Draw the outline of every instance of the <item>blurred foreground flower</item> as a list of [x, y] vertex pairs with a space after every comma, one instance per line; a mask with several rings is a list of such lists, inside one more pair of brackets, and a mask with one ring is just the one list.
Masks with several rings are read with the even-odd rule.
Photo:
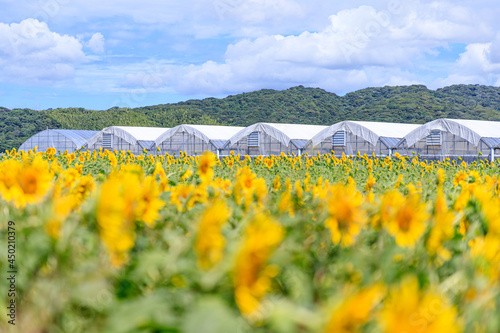
[[271, 284], [271, 278], [277, 275], [278, 271], [277, 267], [266, 264], [273, 251], [280, 243], [284, 236], [283, 229], [280, 224], [268, 216], [260, 213], [249, 224], [245, 231], [245, 238], [236, 258], [236, 263], [234, 270], [235, 300], [242, 314], [249, 317], [258, 310], [261, 300], [269, 289]]
[[128, 251], [133, 248], [135, 239], [135, 221], [142, 221], [151, 228], [158, 217], [158, 211], [165, 204], [159, 198], [160, 193], [157, 184], [152, 176], [149, 176], [144, 179], [139, 171], [131, 167], [116, 175], [112, 175], [108, 180], [103, 183], [99, 198], [97, 210], [97, 219], [100, 229], [100, 235], [110, 255], [113, 266], [118, 267], [128, 261]]
[[[395, 237], [396, 243], [400, 246], [413, 247], [425, 231], [427, 219], [429, 217], [425, 203], [420, 202], [420, 197], [418, 193], [414, 193], [399, 200], [391, 202], [387, 201], [384, 203], [391, 207], [383, 207], [382, 210], [388, 212], [386, 216], [387, 221], [386, 226], [387, 229], [390, 234]], [[397, 191], [394, 191], [395, 197], [398, 197]]]
[[214, 202], [203, 214], [198, 229], [198, 234], [196, 239], [195, 248], [198, 258], [198, 266], [205, 270], [209, 269], [218, 263], [222, 260], [225, 243], [225, 239], [221, 232], [222, 225], [228, 220], [230, 212], [226, 204], [221, 200]]
[[32, 161], [22, 161], [15, 159], [9, 159], [0, 163], [0, 195], [7, 201], [13, 202], [17, 207], [22, 208], [29, 204], [35, 204], [41, 201], [49, 191], [52, 186], [53, 175], [49, 170], [48, 162], [44, 160], [39, 156], [35, 156]]
[[339, 305], [336, 308], [333, 312], [325, 331], [325, 333], [349, 333], [358, 332], [360, 328], [368, 322], [371, 317], [373, 308], [381, 301], [384, 295], [384, 288], [380, 285], [374, 285], [376, 286], [366, 288], [347, 298]]
[[201, 156], [198, 167], [198, 173], [202, 182], [210, 182], [213, 178], [214, 174], [213, 167], [215, 164], [215, 160], [216, 156], [212, 153], [208, 151]]
[[379, 319], [384, 332], [391, 333], [435, 333], [450, 332], [448, 333], [460, 332], [460, 323], [457, 317], [457, 312], [455, 308], [449, 304], [445, 296], [438, 293], [432, 290], [419, 290], [418, 280], [414, 277], [404, 279], [399, 287], [396, 287], [391, 290], [382, 310]]
[[330, 229], [332, 242], [344, 246], [349, 246], [353, 244], [362, 227], [366, 224], [367, 218], [366, 214], [362, 206], [363, 200], [362, 194], [352, 185], [346, 185], [339, 184], [331, 186], [327, 199], [328, 205], [328, 210], [330, 217], [325, 221], [326, 226]]

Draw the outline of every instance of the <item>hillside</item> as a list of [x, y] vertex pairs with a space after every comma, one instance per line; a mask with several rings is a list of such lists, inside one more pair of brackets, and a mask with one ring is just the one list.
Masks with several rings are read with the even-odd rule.
[[441, 117], [492, 120], [500, 120], [500, 88], [487, 86], [471, 85], [456, 85], [432, 91], [421, 85], [398, 87], [367, 88], [341, 96], [331, 93], [319, 88], [307, 88], [300, 86], [281, 91], [267, 89], [230, 96], [222, 99], [211, 98], [130, 109], [117, 107], [102, 111], [87, 110], [80, 108], [52, 109], [37, 111], [26, 109], [11, 110], [0, 107], [0, 151], [18, 147], [30, 136], [46, 128], [99, 129], [114, 125], [171, 127], [182, 123], [234, 125], [244, 126], [259, 122], [273, 122], [315, 124], [330, 124], [344, 120], [384, 121], [391, 122], [422, 123]]

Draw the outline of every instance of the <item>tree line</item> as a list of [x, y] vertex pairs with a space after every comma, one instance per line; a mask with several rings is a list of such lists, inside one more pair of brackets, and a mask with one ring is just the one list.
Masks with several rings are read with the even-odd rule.
[[171, 127], [181, 124], [201, 124], [247, 126], [257, 122], [295, 123], [328, 125], [345, 120], [355, 120], [412, 123], [423, 123], [439, 118], [456, 118], [500, 121], [500, 88], [480, 85], [455, 85], [435, 90], [431, 90], [422, 85], [368, 88], [340, 96], [322, 89], [299, 86], [280, 91], [268, 89], [234, 95], [220, 99], [212, 98], [134, 108], [122, 108], [116, 107], [106, 110], [89, 110], [81, 108], [62, 108], [37, 111], [29, 109], [9, 109], [0, 107], [0, 151], [19, 147], [26, 139], [40, 131], [50, 128], [98, 130], [110, 126], [136, 126]]

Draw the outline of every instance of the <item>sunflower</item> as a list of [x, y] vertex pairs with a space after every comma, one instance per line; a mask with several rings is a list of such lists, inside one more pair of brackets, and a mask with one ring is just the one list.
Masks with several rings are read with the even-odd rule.
[[235, 300], [242, 314], [246, 316], [251, 317], [260, 306], [260, 301], [271, 287], [271, 278], [277, 275], [278, 271], [276, 266], [267, 265], [268, 260], [274, 250], [280, 243], [284, 236], [284, 232], [282, 227], [279, 223], [268, 216], [261, 213], [256, 215], [245, 230], [245, 238], [237, 254], [234, 270]]
[[199, 222], [198, 233], [195, 244], [195, 250], [198, 256], [198, 266], [202, 269], [206, 270], [211, 268], [222, 260], [225, 243], [225, 239], [221, 232], [221, 227], [228, 219], [230, 215], [230, 211], [224, 201], [218, 200], [210, 205], [203, 214]]
[[79, 202], [75, 195], [71, 194], [65, 194], [61, 193], [61, 188], [55, 185], [51, 200], [52, 208], [52, 212], [50, 216], [45, 225], [45, 230], [48, 235], [57, 240], [60, 237], [61, 229], [66, 219], [74, 209], [78, 206]]
[[264, 163], [269, 170], [274, 164], [274, 161], [272, 157], [266, 157], [268, 158], [264, 159]]
[[434, 208], [434, 212], [432, 220], [432, 228], [426, 245], [430, 254], [436, 254], [441, 258], [447, 260], [451, 258], [451, 254], [448, 250], [444, 248], [443, 243], [452, 237], [454, 232], [453, 225], [455, 214], [449, 211], [442, 188], [438, 188], [437, 196]]
[[452, 333], [461, 331], [460, 322], [457, 317], [457, 312], [455, 308], [449, 304], [444, 296], [432, 290], [420, 290], [417, 279], [413, 277], [405, 279], [400, 286], [393, 288], [390, 292], [379, 317], [379, 322], [382, 326], [383, 332], [390, 333], [398, 333], [402, 332], [411, 333], [435, 333], [448, 332]]
[[17, 207], [22, 208], [29, 204], [35, 204], [41, 201], [52, 187], [53, 174], [49, 170], [48, 162], [37, 155], [31, 162], [27, 161], [24, 163], [18, 160], [8, 160], [1, 163], [0, 168], [0, 194], [5, 200], [13, 202]]
[[139, 194], [137, 200], [137, 207], [135, 213], [138, 219], [143, 221], [147, 226], [152, 227], [155, 222], [159, 216], [159, 210], [166, 204], [159, 198], [160, 194], [160, 189], [153, 176], [147, 176], [141, 183]]
[[104, 182], [101, 188], [97, 209], [97, 219], [100, 237], [106, 248], [110, 256], [111, 262], [114, 267], [119, 267], [128, 261], [128, 251], [132, 249], [135, 243], [135, 226], [134, 222], [129, 215], [131, 208], [127, 206], [127, 201], [124, 196], [125, 188], [121, 179], [117, 177], [113, 177]]
[[360, 192], [356, 190], [354, 186], [346, 186], [338, 184], [331, 187], [327, 198], [329, 217], [325, 223], [330, 230], [333, 243], [348, 246], [353, 244], [356, 236], [358, 235], [361, 229], [366, 223], [367, 219], [365, 211], [362, 207], [363, 197]]
[[426, 223], [429, 216], [427, 212], [426, 204], [420, 202], [420, 197], [417, 193], [406, 196], [400, 206], [394, 207], [387, 217], [387, 222], [385, 226], [390, 234], [395, 237], [396, 243], [400, 246], [413, 247], [420, 238], [424, 232], [426, 227]]
[[278, 174], [273, 181], [273, 191], [277, 192], [278, 191], [282, 188], [281, 187], [280, 177]]
[[198, 167], [198, 172], [199, 176], [203, 183], [204, 182], [208, 182], [212, 180], [214, 175], [213, 167], [215, 164], [215, 155], [212, 153], [207, 151], [201, 156]]
[[182, 183], [170, 188], [171, 193], [170, 194], [170, 199], [173, 204], [176, 205], [179, 212], [183, 210], [183, 208], [187, 203], [187, 202], [194, 192], [195, 188], [194, 185], [190, 184], [184, 184]]
[[384, 295], [384, 288], [380, 285], [376, 285], [371, 287], [365, 288], [350, 296], [345, 299], [335, 308], [325, 329], [325, 333], [335, 332], [342, 333], [349, 333], [358, 332], [362, 326], [368, 322], [373, 309], [382, 299]]
[[367, 177], [366, 186], [366, 191], [369, 192], [371, 191], [373, 187], [376, 183], [376, 180], [372, 173], [370, 173], [368, 179]]

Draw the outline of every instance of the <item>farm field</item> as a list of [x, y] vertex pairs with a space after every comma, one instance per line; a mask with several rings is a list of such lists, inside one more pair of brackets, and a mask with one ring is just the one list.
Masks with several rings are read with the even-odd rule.
[[[17, 314], [15, 330], [25, 332], [385, 332], [500, 332], [500, 251], [500, 162], [422, 161], [417, 156], [376, 158], [369, 156], [278, 156], [250, 158], [231, 155], [218, 160], [212, 153], [199, 156], [135, 155], [122, 151], [88, 151], [59, 155], [52, 148], [45, 152], [10, 151], [0, 158], [0, 269], [4, 282], [9, 268], [16, 268], [15, 293]], [[0, 307], [9, 307], [9, 284], [0, 283]], [[6, 257], [10, 232], [15, 234], [15, 259]], [[0, 332], [11, 327], [3, 317]]]

